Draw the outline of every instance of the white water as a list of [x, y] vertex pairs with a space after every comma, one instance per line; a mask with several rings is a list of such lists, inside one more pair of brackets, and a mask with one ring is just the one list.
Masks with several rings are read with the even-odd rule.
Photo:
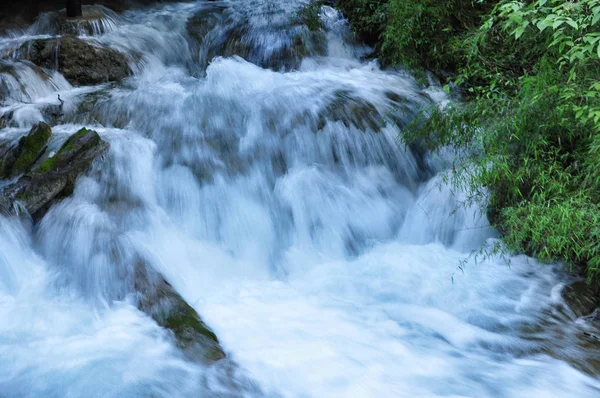
[[[45, 118], [40, 110], [60, 93], [65, 102], [64, 124], [53, 128], [56, 147], [83, 124], [94, 127], [111, 146], [109, 154], [78, 182], [74, 196], [53, 207], [34, 229], [26, 219], [0, 217], [0, 397], [238, 396], [333, 397], [450, 396], [491, 397], [592, 397], [600, 395], [596, 349], [576, 337], [587, 327], [561, 306], [559, 272], [523, 257], [513, 257], [510, 267], [500, 260], [460, 266], [462, 259], [494, 235], [476, 209], [457, 209], [458, 200], [442, 182], [443, 162], [428, 158], [429, 170], [395, 140], [401, 130], [390, 121], [380, 131], [362, 130], [348, 122], [353, 113], [319, 118], [325, 106], [340, 97], [356, 102], [365, 101], [386, 117], [399, 108], [405, 111], [394, 120], [409, 120], [417, 109], [432, 103], [431, 98], [406, 74], [381, 71], [375, 63], [357, 60], [366, 50], [348, 41], [347, 26], [333, 9], [324, 8], [326, 56], [317, 50], [292, 69], [286, 52], [296, 35], [311, 36], [302, 26], [289, 23], [304, 1], [264, 0], [173, 4], [113, 19], [91, 39], [130, 54], [135, 75], [122, 85], [72, 88], [58, 73], [44, 79], [17, 61], [19, 72], [9, 80], [12, 96], [3, 109], [13, 111], [13, 125], [0, 131], [0, 139], [25, 135], [32, 123]], [[132, 305], [133, 264], [139, 256], [157, 269], [216, 332], [234, 366], [218, 364], [208, 368], [186, 361], [167, 332]], [[245, 57], [211, 58], [207, 69], [203, 63], [236, 28], [243, 31], [240, 40], [252, 49]], [[185, 28], [188, 18], [203, 10], [219, 22], [199, 45]], [[91, 91], [102, 95], [91, 114], [79, 115], [76, 107]], [[15, 47], [29, 36], [1, 40], [0, 48]], [[45, 35], [42, 23], [26, 34]]]

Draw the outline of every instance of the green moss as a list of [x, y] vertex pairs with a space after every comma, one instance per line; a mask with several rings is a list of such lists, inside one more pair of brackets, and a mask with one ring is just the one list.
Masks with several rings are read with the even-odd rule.
[[33, 172], [38, 173], [44, 173], [57, 168], [62, 162], [65, 152], [69, 152], [75, 148], [75, 144], [79, 139], [87, 134], [92, 131], [85, 128], [82, 128], [74, 134], [70, 136], [67, 140], [53, 157], [47, 159]]
[[[204, 360], [211, 362], [217, 361], [225, 357], [225, 355], [221, 348], [217, 337], [201, 320], [193, 308], [181, 300], [171, 311], [162, 326], [172, 331], [176, 338], [178, 346], [183, 350], [194, 347], [198, 342], [202, 347]], [[199, 336], [206, 338], [210, 343], [199, 341]]]
[[19, 153], [15, 162], [12, 167], [11, 175], [14, 176], [24, 173], [29, 170], [38, 158], [50, 139], [52, 134], [50, 126], [44, 123], [40, 123], [32, 128], [31, 132], [20, 140], [19, 145]]
[[181, 303], [171, 311], [164, 324], [165, 327], [173, 331], [178, 340], [182, 345], [187, 346], [195, 342], [193, 338], [193, 333], [189, 333], [189, 331], [196, 332], [214, 342], [219, 343], [217, 336], [201, 321], [195, 310], [185, 303]]
[[55, 169], [56, 161], [55, 157], [52, 157], [47, 159], [34, 171], [37, 173], [44, 173], [49, 171]]
[[71, 151], [74, 147], [74, 143], [80, 138], [84, 136], [91, 131], [85, 128], [82, 128], [74, 134], [70, 136], [67, 140], [62, 146], [57, 154], [58, 155], [66, 151]]

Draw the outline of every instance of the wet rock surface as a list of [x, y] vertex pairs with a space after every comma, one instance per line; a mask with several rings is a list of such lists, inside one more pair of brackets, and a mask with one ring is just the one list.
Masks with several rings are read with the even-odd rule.
[[27, 42], [21, 47], [19, 51], [23, 58], [28, 60], [38, 66], [49, 69], [57, 69], [72, 85], [91, 85], [121, 80], [131, 75], [126, 56], [110, 48], [94, 46], [85, 41], [72, 36], [65, 36], [60, 38], [38, 39]]
[[577, 317], [588, 316], [593, 313], [600, 305], [600, 289], [587, 283], [584, 281], [576, 281], [566, 285], [561, 292], [564, 302]]
[[50, 126], [41, 123], [34, 126], [28, 135], [20, 140], [18, 145], [5, 144], [0, 147], [0, 153], [4, 160], [2, 166], [5, 176], [15, 177], [19, 174], [25, 173], [15, 182], [7, 186], [0, 194], [3, 199], [3, 206], [5, 211], [10, 211], [18, 204], [25, 208], [35, 218], [40, 218], [52, 203], [71, 194], [74, 187], [75, 180], [89, 169], [93, 161], [105, 152], [108, 146], [95, 131], [83, 128], [74, 134], [65, 142], [54, 156], [48, 158], [39, 165], [35, 165], [45, 154], [47, 144], [51, 136]]
[[[312, 29], [305, 20], [297, 17], [290, 19], [273, 20], [268, 24], [259, 24], [251, 18], [239, 16], [236, 11], [219, 2], [210, 2], [187, 20], [187, 33], [191, 40], [194, 55], [201, 70], [205, 69], [213, 58], [217, 56], [229, 57], [238, 56], [261, 67], [277, 70], [291, 70], [299, 68], [303, 59], [309, 56], [325, 55], [326, 51], [324, 30], [320, 27]], [[264, 41], [264, 36], [271, 36], [275, 37], [274, 32], [284, 32], [284, 36], [278, 36], [277, 40], [267, 45]]]
[[324, 128], [327, 120], [342, 122], [346, 127], [353, 126], [360, 130], [365, 131], [369, 130], [374, 131], [379, 131], [385, 124], [385, 120], [374, 105], [354, 95], [351, 91], [342, 90], [335, 93], [334, 98], [322, 110], [319, 116], [318, 129]]
[[138, 262], [135, 267], [134, 287], [139, 297], [138, 305], [141, 310], [148, 314], [161, 326], [172, 331], [178, 346], [190, 360], [210, 364], [220, 360], [226, 357], [217, 337], [203, 321], [192, 307], [186, 303], [183, 299], [159, 273], [148, 267], [142, 262]]
[[29, 134], [21, 138], [16, 147], [7, 149], [7, 153], [0, 162], [0, 176], [5, 177], [15, 177], [28, 171], [43, 154], [50, 139], [52, 134], [50, 126], [44, 123], [41, 123], [34, 126], [31, 130]]

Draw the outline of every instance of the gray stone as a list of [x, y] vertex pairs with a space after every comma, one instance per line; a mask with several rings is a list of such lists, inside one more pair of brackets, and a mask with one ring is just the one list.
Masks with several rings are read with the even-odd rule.
[[85, 41], [72, 36], [65, 36], [60, 38], [38, 39], [32, 40], [23, 44], [19, 51], [22, 57], [41, 67], [49, 69], [57, 69], [72, 84], [77, 86], [84, 85], [93, 85], [123, 79], [131, 75], [126, 56], [113, 49], [95, 46]]

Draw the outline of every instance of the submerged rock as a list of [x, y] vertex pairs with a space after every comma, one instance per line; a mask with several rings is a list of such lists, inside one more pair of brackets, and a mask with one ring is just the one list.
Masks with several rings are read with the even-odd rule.
[[[26, 173], [17, 182], [5, 188], [2, 193], [4, 207], [12, 208], [17, 202], [35, 217], [41, 217], [46, 209], [55, 201], [71, 194], [73, 190], [75, 181], [79, 176], [87, 171], [94, 160], [105, 152], [109, 145], [94, 131], [83, 128], [69, 138], [54, 156], [47, 158], [43, 163], [31, 170], [30, 169], [43, 154], [51, 135], [50, 127], [44, 123], [40, 123], [33, 128], [29, 135], [20, 141], [16, 149], [12, 151], [14, 155], [10, 155], [11, 149], [5, 150], [8, 159], [14, 156], [15, 161], [11, 168], [11, 175], [15, 175], [13, 170]], [[19, 149], [22, 145], [25, 149]], [[26, 144], [21, 144], [25, 140]]]
[[[194, 56], [197, 60], [197, 66], [203, 71], [213, 59], [218, 56], [227, 57], [238, 56], [261, 67], [276, 70], [291, 70], [299, 68], [303, 59], [312, 56], [326, 55], [326, 38], [324, 29], [316, 29], [312, 30], [305, 25], [305, 21], [298, 18], [275, 18], [268, 24], [258, 25], [251, 18], [239, 16], [226, 5], [218, 2], [205, 6], [188, 19], [186, 29]], [[268, 43], [263, 39], [272, 35], [274, 31], [281, 32], [277, 35], [277, 39]]]
[[65, 36], [59, 38], [37, 39], [26, 42], [20, 47], [20, 53], [24, 58], [41, 67], [51, 69], [57, 69], [72, 85], [91, 85], [124, 79], [130, 75], [130, 70], [126, 56], [113, 49], [94, 46], [83, 40], [70, 36]]
[[347, 90], [341, 90], [335, 93], [334, 98], [320, 111], [318, 119], [318, 129], [323, 129], [327, 121], [340, 121], [347, 127], [354, 126], [358, 129], [364, 131], [369, 130], [377, 132], [385, 125], [385, 120], [374, 105]]
[[197, 361], [207, 364], [213, 363], [226, 357], [215, 334], [201, 319], [194, 309], [189, 305], [182, 298], [161, 275], [149, 267], [145, 266], [142, 262], [138, 262], [135, 267], [135, 289], [139, 295], [138, 305], [141, 310], [148, 314], [161, 326], [172, 331], [176, 340], [177, 345], [190, 360]]

